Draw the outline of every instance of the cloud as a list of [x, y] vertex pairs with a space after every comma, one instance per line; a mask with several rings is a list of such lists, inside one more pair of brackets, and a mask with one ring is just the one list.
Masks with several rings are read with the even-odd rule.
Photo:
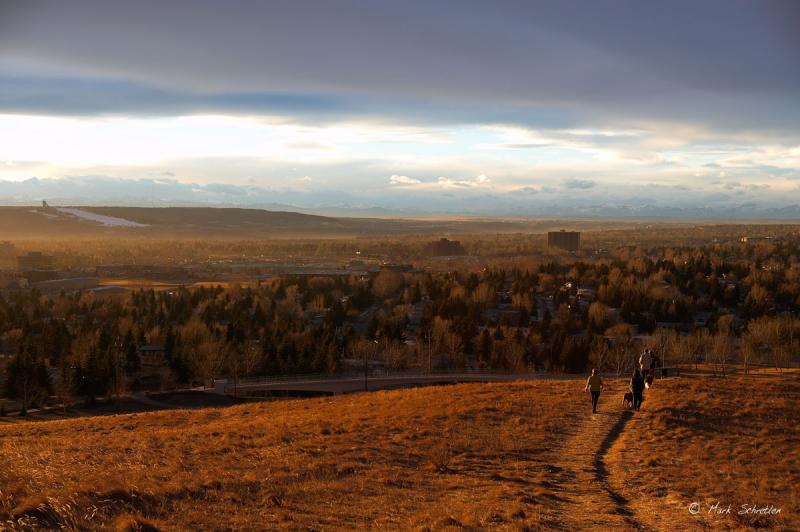
[[597, 183], [593, 180], [579, 179], [570, 179], [564, 182], [564, 187], [572, 189], [587, 189], [595, 187]]
[[453, 19], [451, 5], [413, 0], [400, 3], [384, 2], [366, 11], [356, 0], [327, 3], [312, 2], [256, 3], [239, 0], [195, 3], [189, 12], [179, 3], [145, 0], [120, 5], [92, 0], [77, 2], [9, 0], [3, 3], [0, 31], [1, 108], [9, 112], [39, 112], [60, 114], [233, 112], [290, 114], [295, 117], [392, 117], [398, 121], [410, 113], [418, 120], [495, 123], [560, 124], [580, 132], [615, 123], [655, 119], [712, 124], [718, 129], [797, 130], [800, 116], [796, 100], [800, 82], [796, 61], [800, 47], [796, 34], [800, 11], [793, 2], [674, 1], [668, 10], [647, 1], [591, 2], [576, 11], [569, 3], [504, 1], [465, 5]]
[[285, 145], [287, 148], [295, 150], [332, 150], [336, 148], [333, 145], [326, 143], [310, 141], [299, 141], [295, 142], [291, 142]]
[[482, 174], [473, 179], [466, 179], [458, 180], [445, 177], [439, 177], [437, 181], [438, 186], [442, 188], [459, 188], [466, 189], [487, 186], [489, 186], [491, 182], [490, 178], [483, 174]]
[[500, 144], [498, 147], [506, 149], [535, 149], [548, 147], [554, 145], [550, 143], [506, 143], [504, 144]]
[[415, 178], [412, 178], [407, 176], [394, 174], [395, 175], [390, 176], [389, 181], [390, 185], [397, 186], [401, 186], [416, 185], [421, 183], [421, 181]]
[[460, 189], [465, 190], [491, 186], [491, 179], [483, 173], [472, 179], [452, 179], [447, 177], [441, 176], [434, 181], [423, 181], [419, 179], [401, 175], [393, 174], [389, 179], [390, 186], [420, 189], [431, 189], [435, 188], [444, 189]]

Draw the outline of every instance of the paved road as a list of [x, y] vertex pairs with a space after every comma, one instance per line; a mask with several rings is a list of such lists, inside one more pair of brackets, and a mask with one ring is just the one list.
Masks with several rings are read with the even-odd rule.
[[139, 402], [144, 405], [156, 410], [167, 409], [174, 409], [179, 407], [154, 400], [150, 398], [146, 392], [140, 391], [138, 392], [134, 392], [131, 394], [134, 400]]
[[[364, 377], [347, 377], [341, 378], [265, 382], [257, 383], [240, 383], [236, 388], [236, 394], [245, 395], [255, 392], [338, 394], [365, 391]], [[373, 390], [466, 382], [497, 382], [523, 380], [532, 380], [542, 377], [532, 373], [520, 374], [467, 374], [416, 375], [379, 377], [370, 377], [367, 381], [367, 390]], [[228, 383], [224, 390], [229, 394], [234, 392], [232, 383]]]

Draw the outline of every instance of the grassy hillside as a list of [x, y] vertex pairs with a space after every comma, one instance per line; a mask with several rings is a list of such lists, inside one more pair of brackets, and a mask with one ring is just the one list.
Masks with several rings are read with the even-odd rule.
[[[654, 530], [759, 526], [798, 530], [798, 436], [800, 384], [795, 377], [657, 380], [640, 413], [623, 412], [619, 401], [625, 383], [611, 380], [597, 415], [590, 414], [581, 381], [457, 385], [326, 398], [240, 405], [223, 409], [179, 410], [45, 422], [0, 425], [0, 522], [10, 529], [41, 528], [140, 530], [144, 524], [164, 530], [343, 529], [452, 530], [465, 528], [530, 529], [637, 529]], [[740, 518], [688, 513], [690, 502], [772, 505], [781, 508], [780, 515]]]
[[[684, 509], [693, 502], [698, 503], [696, 520], [711, 529], [749, 527], [800, 530], [800, 383], [795, 372], [792, 376], [762, 376], [668, 380], [657, 384], [646, 399], [643, 415], [634, 416], [623, 432], [619, 443], [610, 454], [617, 486], [641, 515], [650, 515], [654, 525], [660, 519], [668, 520], [677, 507]], [[780, 513], [744, 511], [742, 504], [763, 509], [773, 505]]]
[[175, 411], [0, 426], [0, 485], [4, 494], [0, 506], [0, 522], [5, 519], [92, 528], [111, 523], [125, 513], [142, 516], [164, 529], [247, 529], [276, 526], [295, 528], [360, 528], [371, 526], [406, 529], [427, 524], [539, 523], [549, 495], [543, 454], [564, 436], [563, 420], [576, 415], [579, 404], [567, 399], [574, 391], [558, 383], [466, 385], [363, 394], [324, 399], [252, 404], [217, 410]]

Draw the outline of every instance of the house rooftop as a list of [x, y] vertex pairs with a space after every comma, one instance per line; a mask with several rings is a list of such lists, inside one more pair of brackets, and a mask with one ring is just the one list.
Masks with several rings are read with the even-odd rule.
[[158, 344], [146, 344], [141, 346], [140, 345], [139, 351], [163, 351], [164, 349], [162, 345]]

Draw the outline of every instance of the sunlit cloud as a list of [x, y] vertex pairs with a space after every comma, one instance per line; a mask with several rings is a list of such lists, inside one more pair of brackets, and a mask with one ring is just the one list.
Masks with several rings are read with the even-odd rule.
[[390, 185], [400, 186], [413, 185], [421, 184], [421, 180], [401, 175], [394, 175], [390, 176], [389, 181]]
[[482, 174], [473, 179], [453, 179], [445, 177], [438, 177], [436, 184], [438, 187], [446, 189], [457, 189], [483, 187], [487, 187], [491, 185], [491, 180], [486, 175]]

